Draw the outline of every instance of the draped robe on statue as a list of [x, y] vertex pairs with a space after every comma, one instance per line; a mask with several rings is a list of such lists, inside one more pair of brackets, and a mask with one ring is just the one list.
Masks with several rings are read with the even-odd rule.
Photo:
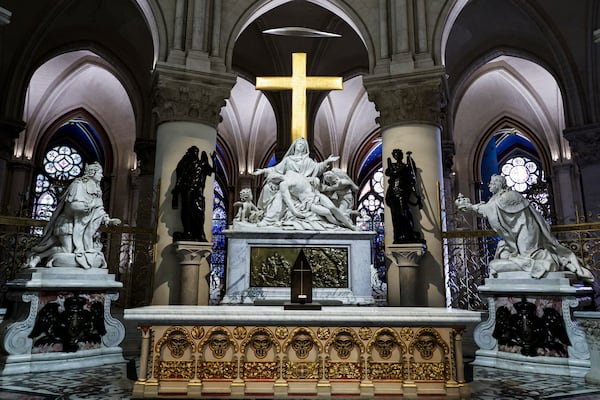
[[514, 271], [523, 270], [529, 272], [532, 277], [541, 278], [548, 272], [569, 270], [586, 279], [593, 279], [590, 271], [582, 267], [576, 256], [571, 250], [560, 244], [552, 234], [548, 225], [542, 217], [522, 195], [513, 190], [502, 190], [492, 196], [488, 202], [474, 205], [473, 210], [486, 217], [492, 229], [503, 238], [498, 244], [494, 260], [490, 261], [490, 268], [493, 272]]
[[276, 166], [265, 168], [262, 173], [267, 173], [266, 182], [256, 205], [264, 212], [258, 226], [279, 226], [297, 229], [322, 230], [326, 228], [338, 228], [342, 226], [352, 229], [351, 221], [336, 207], [326, 195], [320, 192], [319, 188], [320, 182], [319, 178], [327, 168], [332, 159], [321, 162], [316, 162], [309, 157], [308, 145], [305, 139], [299, 137], [290, 147], [281, 161]]
[[94, 236], [101, 224], [107, 222], [108, 216], [103, 206], [101, 186], [92, 179], [84, 177], [75, 179], [68, 188], [59, 202], [56, 209], [46, 227], [44, 236], [39, 244], [31, 249], [37, 253], [50, 252], [51, 256], [49, 261], [50, 265], [58, 259], [69, 256], [74, 257], [76, 265], [85, 268], [106, 268], [106, 262], [99, 244], [95, 241]]

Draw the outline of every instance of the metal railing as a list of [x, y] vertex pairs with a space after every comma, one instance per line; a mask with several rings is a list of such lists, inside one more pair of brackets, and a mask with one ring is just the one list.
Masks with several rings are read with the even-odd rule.
[[[155, 233], [154, 229], [124, 226], [111, 226], [100, 229], [101, 240], [110, 273], [115, 274], [116, 280], [124, 283], [116, 305], [125, 308], [135, 307], [150, 304], [153, 287]], [[14, 217], [0, 216], [0, 307], [6, 307], [7, 282], [13, 279], [22, 268], [26, 261], [31, 248], [40, 238], [39, 233], [47, 222], [21, 217]]]
[[[441, 233], [444, 242], [447, 296], [447, 305], [456, 308], [472, 310], [484, 310], [486, 305], [479, 296], [478, 288], [489, 275], [488, 264], [493, 257], [499, 238], [492, 230], [472, 229], [457, 229]], [[153, 229], [123, 226], [112, 226], [100, 230], [109, 272], [115, 274], [117, 280], [123, 283], [119, 299], [116, 304], [124, 308], [136, 307], [150, 304], [153, 289], [155, 233]], [[6, 283], [14, 278], [24, 263], [31, 248], [39, 238], [35, 231], [40, 231], [46, 222], [28, 218], [0, 216], [0, 308], [6, 306]], [[596, 279], [593, 285], [595, 306], [600, 309], [600, 222], [553, 226], [552, 230], [559, 241], [571, 249], [593, 273]]]
[[[488, 265], [490, 260], [493, 259], [496, 247], [500, 238], [493, 230], [456, 229], [451, 231], [442, 232], [442, 237], [444, 242], [447, 296], [447, 305], [451, 307], [470, 310], [484, 310], [488, 308], [479, 295], [478, 286], [483, 285], [485, 278], [489, 277]], [[585, 266], [591, 270], [596, 282], [593, 283], [595, 308], [600, 310], [600, 222], [552, 226], [552, 231], [559, 242], [571, 249], [575, 253]]]

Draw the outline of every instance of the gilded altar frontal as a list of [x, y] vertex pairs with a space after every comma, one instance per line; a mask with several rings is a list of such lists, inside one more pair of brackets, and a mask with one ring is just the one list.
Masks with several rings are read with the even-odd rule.
[[459, 393], [462, 383], [457, 375], [456, 354], [456, 337], [460, 332], [451, 327], [335, 326], [256, 326], [248, 325], [204, 326], [175, 325], [150, 327], [150, 355], [147, 360], [147, 376], [140, 376], [133, 394], [142, 397], [165, 397], [184, 394], [193, 398], [216, 396], [230, 398], [245, 398], [257, 395], [294, 397], [308, 395], [320, 398], [335, 395], [350, 395], [365, 398], [380, 395], [406, 396], [412, 394], [445, 395], [449, 393]]
[[[289, 287], [291, 283], [291, 270], [300, 252], [300, 247], [251, 247], [251, 268], [250, 287]], [[313, 288], [348, 288], [348, 247], [310, 247], [302, 249], [309, 263], [313, 278]]]

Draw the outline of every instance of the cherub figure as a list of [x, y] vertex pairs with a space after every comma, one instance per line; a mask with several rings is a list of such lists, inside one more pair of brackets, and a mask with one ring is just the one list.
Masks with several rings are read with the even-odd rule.
[[234, 218], [235, 221], [244, 222], [256, 223], [258, 219], [258, 214], [259, 210], [253, 202], [253, 196], [250, 188], [243, 188], [240, 192], [240, 201], [234, 202], [234, 210], [238, 209], [236, 215]]

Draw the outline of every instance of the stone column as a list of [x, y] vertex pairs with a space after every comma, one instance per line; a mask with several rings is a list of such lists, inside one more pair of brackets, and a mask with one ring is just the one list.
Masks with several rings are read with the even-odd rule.
[[[157, 130], [155, 170], [155, 184], [158, 188], [157, 193], [158, 203], [155, 283], [153, 304], [174, 304], [179, 302], [180, 282], [179, 270], [175, 267], [178, 263], [173, 245], [173, 233], [182, 230], [181, 216], [179, 210], [173, 210], [171, 191], [174, 187], [176, 176], [175, 171], [177, 164], [190, 146], [195, 146], [210, 155], [216, 148], [216, 127], [220, 118], [220, 111], [235, 82], [235, 77], [228, 75], [210, 75], [188, 74], [165, 70], [161, 74], [156, 90], [154, 113]], [[206, 204], [204, 229], [208, 242], [211, 243], [213, 191], [214, 173], [206, 178], [204, 197]]]
[[174, 28], [173, 40], [166, 61], [171, 64], [185, 65], [186, 70], [211, 71], [213, 67], [211, 63], [210, 55], [218, 55], [221, 12], [221, 6], [220, 1], [198, 0], [176, 0], [175, 5]]
[[583, 195], [584, 210], [581, 214], [586, 217], [586, 221], [596, 221], [600, 219], [600, 185], [597, 184], [598, 176], [600, 176], [600, 159], [597, 154], [600, 154], [600, 124], [594, 124], [573, 128], [565, 129], [564, 136], [568, 140], [574, 157], [573, 158], [580, 170], [581, 180], [581, 187]]
[[23, 121], [15, 120], [9, 120], [5, 119], [0, 121], [0, 203], [0, 212], [7, 213], [10, 193], [6, 190], [10, 188], [8, 178], [8, 163], [12, 157], [14, 149], [14, 141], [25, 127], [25, 123]]
[[156, 141], [151, 139], [143, 139], [137, 138], [134, 148], [137, 159], [137, 165], [135, 169], [131, 171], [132, 190], [133, 192], [132, 198], [136, 201], [136, 206], [131, 207], [132, 212], [131, 219], [132, 223], [139, 227], [153, 227], [155, 224], [155, 217], [152, 212], [155, 199], [154, 174], [156, 154]]
[[14, 159], [7, 162], [7, 170], [6, 187], [11, 189], [5, 193], [6, 208], [5, 209], [7, 214], [13, 216], [28, 216], [33, 202], [33, 195], [31, 188], [33, 165], [32, 160], [22, 159]]
[[210, 276], [210, 262], [209, 258], [212, 253], [212, 243], [207, 243], [183, 241], [174, 243], [181, 269], [181, 282], [180, 299], [179, 303], [185, 305], [208, 305], [210, 298], [210, 286], [209, 282]]
[[575, 164], [572, 160], [559, 163], [554, 163], [552, 167], [553, 171], [552, 178], [552, 193], [554, 200], [555, 211], [558, 218], [557, 224], [571, 224], [579, 222], [577, 213], [582, 214], [583, 212], [580, 181], [580, 177]]
[[[418, 272], [411, 274], [416, 283], [412, 288], [414, 292], [412, 300], [405, 297], [406, 304], [398, 304], [402, 296], [398, 291], [402, 285], [394, 281], [401, 276], [394, 276], [394, 271], [398, 268], [390, 268], [391, 273], [388, 277], [388, 305], [402, 305], [445, 306], [445, 290], [443, 257], [441, 236], [442, 224], [440, 209], [443, 183], [440, 122], [443, 94], [442, 69], [408, 77], [404, 75], [365, 78], [364, 82], [370, 98], [375, 104], [380, 113], [379, 121], [382, 134], [382, 160], [384, 168], [394, 149], [402, 149], [405, 155], [410, 151], [417, 167], [417, 183], [423, 199], [423, 209], [413, 208], [415, 229], [421, 232], [427, 244], [427, 250], [420, 262]], [[393, 248], [393, 228], [389, 206], [384, 209], [386, 254]]]
[[419, 282], [417, 282], [419, 262], [425, 253], [427, 248], [425, 244], [414, 243], [416, 244], [391, 244], [386, 246], [386, 256], [391, 262], [387, 270], [388, 284], [388, 305], [414, 306], [417, 296], [416, 289]]

